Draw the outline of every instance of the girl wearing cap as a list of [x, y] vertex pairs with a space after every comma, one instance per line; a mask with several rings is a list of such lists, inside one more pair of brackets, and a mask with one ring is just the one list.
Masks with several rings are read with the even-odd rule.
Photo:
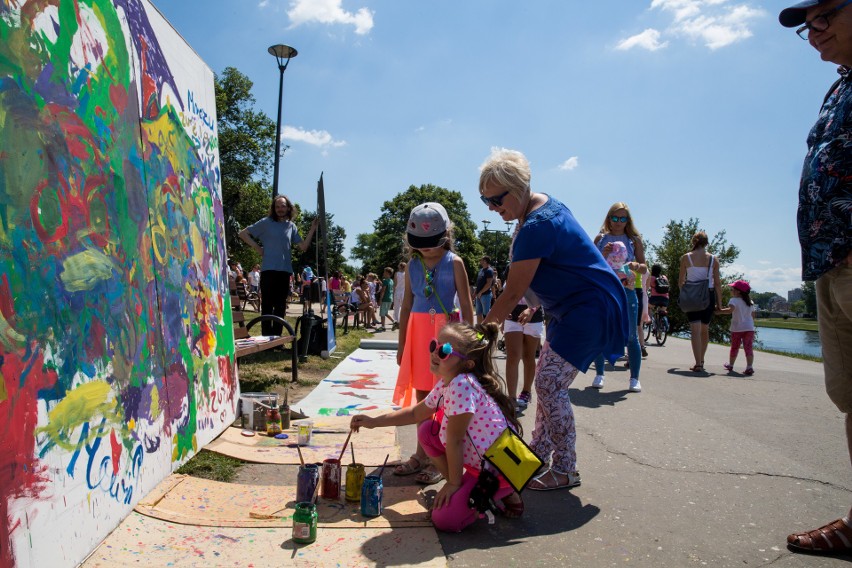
[[717, 310], [717, 314], [732, 314], [732, 319], [730, 327], [731, 335], [731, 344], [729, 362], [723, 365], [727, 371], [732, 373], [741, 343], [745, 353], [747, 365], [744, 374], [750, 376], [754, 374], [753, 363], [753, 342], [755, 334], [754, 318], [755, 314], [755, 307], [750, 297], [750, 286], [745, 280], [738, 280], [730, 284], [732, 296], [728, 303], [728, 307]]
[[[404, 292], [399, 317], [399, 335], [397, 361], [400, 367], [392, 402], [402, 407], [412, 406], [425, 398], [439, 379], [430, 369], [430, 343], [449, 320], [454, 308], [454, 296], [458, 294], [462, 321], [473, 323], [473, 307], [469, 289], [467, 272], [462, 259], [452, 251], [452, 226], [444, 207], [438, 203], [428, 202], [419, 205], [412, 210], [406, 228], [405, 242], [411, 253], [405, 274]], [[393, 471], [398, 475], [418, 474], [417, 481], [426, 484], [437, 483], [443, 476], [435, 469], [425, 469], [430, 461], [419, 443], [415, 454]]]
[[626, 293], [618, 278], [567, 207], [551, 196], [531, 191], [529, 162], [520, 152], [496, 148], [481, 167], [479, 185], [480, 197], [490, 210], [499, 214], [503, 221], [518, 221], [511, 249], [511, 278], [484, 320], [484, 324], [503, 321], [525, 294], [531, 307], [518, 320], [525, 321], [536, 306], [541, 305], [549, 315], [545, 342], [542, 348], [534, 381], [538, 401], [531, 447], [549, 466], [527, 486], [533, 490], [548, 491], [573, 487], [581, 484], [576, 455], [576, 430], [569, 389], [578, 372], [586, 372], [598, 354], [604, 352], [611, 363], [622, 354], [629, 332]]

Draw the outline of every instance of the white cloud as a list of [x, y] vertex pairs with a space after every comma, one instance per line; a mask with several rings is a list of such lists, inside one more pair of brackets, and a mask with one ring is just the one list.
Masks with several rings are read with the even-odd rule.
[[789, 290], [797, 289], [802, 286], [801, 267], [779, 266], [775, 265], [768, 268], [762, 268], [767, 265], [767, 261], [757, 260], [757, 264], [761, 268], [750, 267], [743, 264], [734, 264], [724, 269], [727, 274], [738, 273], [742, 274], [744, 279], [750, 282], [752, 288], [758, 292], [774, 292], [786, 298]]
[[569, 171], [573, 170], [577, 168], [579, 164], [579, 158], [576, 156], [572, 156], [559, 165], [558, 169], [565, 171]]
[[361, 8], [356, 12], [348, 12], [341, 7], [342, 0], [292, 0], [287, 14], [291, 21], [292, 28], [308, 22], [318, 22], [324, 24], [337, 24], [354, 25], [356, 34], [365, 35], [370, 32], [374, 24], [373, 19], [373, 12], [366, 8]]
[[[651, 0], [650, 8], [659, 10], [671, 16], [673, 23], [662, 33], [666, 36], [683, 37], [703, 44], [711, 50], [722, 48], [753, 36], [749, 26], [752, 21], [765, 15], [762, 9], [752, 7], [747, 3], [732, 4], [730, 0]], [[653, 51], [666, 47], [670, 41], [661, 41], [661, 32], [650, 28], [640, 33], [622, 40], [616, 45], [616, 49], [627, 50], [637, 47]]]
[[331, 147], [341, 147], [347, 144], [345, 141], [334, 140], [332, 136], [329, 132], [322, 130], [321, 131], [313, 130], [308, 131], [303, 129], [290, 126], [283, 126], [281, 137], [284, 139], [302, 142], [322, 148]]
[[633, 36], [627, 38], [621, 41], [616, 45], [616, 49], [625, 51], [636, 47], [645, 49], [649, 51], [655, 51], [664, 48], [668, 46], [668, 41], [660, 42], [660, 32], [652, 28], [648, 28], [642, 32]]

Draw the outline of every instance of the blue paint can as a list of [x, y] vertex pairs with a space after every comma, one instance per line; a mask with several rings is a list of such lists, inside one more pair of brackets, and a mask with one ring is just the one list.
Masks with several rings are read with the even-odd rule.
[[319, 467], [315, 464], [305, 464], [299, 468], [297, 478], [296, 503], [313, 503], [314, 497], [319, 479]]
[[383, 485], [381, 477], [373, 475], [367, 475], [364, 480], [361, 492], [361, 514], [366, 517], [376, 517], [381, 515], [382, 511]]

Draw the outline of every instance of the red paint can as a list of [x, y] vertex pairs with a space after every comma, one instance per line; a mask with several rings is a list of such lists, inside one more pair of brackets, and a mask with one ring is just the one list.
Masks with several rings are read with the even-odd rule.
[[341, 465], [339, 460], [330, 458], [324, 460], [322, 464], [321, 479], [321, 489], [323, 498], [333, 500], [339, 499], [341, 478]]

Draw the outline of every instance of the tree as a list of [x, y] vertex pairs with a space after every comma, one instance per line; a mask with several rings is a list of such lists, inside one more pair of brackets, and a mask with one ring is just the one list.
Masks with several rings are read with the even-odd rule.
[[464, 200], [460, 192], [453, 191], [430, 184], [418, 186], [413, 185], [382, 205], [381, 214], [374, 224], [374, 232], [370, 234], [360, 234], [356, 236], [357, 243], [352, 252], [352, 256], [362, 261], [362, 272], [376, 272], [386, 266], [395, 267], [399, 262], [408, 260], [404, 250], [403, 238], [406, 231], [406, 224], [411, 211], [416, 206], [425, 202], [437, 202], [444, 206], [453, 224], [454, 249], [464, 261], [468, 272], [469, 282], [479, 270], [479, 259], [484, 253], [482, 245], [476, 237], [474, 224], [471, 220]]
[[[659, 245], [649, 244], [648, 249], [650, 258], [663, 267], [663, 273], [667, 275], [670, 285], [670, 302], [669, 313], [670, 331], [674, 333], [686, 331], [689, 327], [686, 317], [677, 304], [679, 293], [680, 258], [691, 249], [691, 239], [699, 229], [699, 219], [691, 218], [687, 221], [670, 221], [665, 227], [665, 233]], [[734, 262], [739, 255], [739, 249], [733, 245], [727, 244], [724, 230], [715, 234], [710, 240], [707, 251], [716, 256], [720, 270]], [[729, 321], [725, 318], [714, 318], [710, 327], [710, 337], [712, 341], [720, 342], [727, 341], [729, 337], [728, 325]], [[739, 275], [722, 276], [725, 282], [715, 284], [722, 287], [723, 303], [729, 299], [730, 293], [725, 283], [737, 279]]]
[[764, 309], [769, 309], [771, 300], [776, 297], [778, 297], [778, 294], [771, 292], [757, 292], [753, 290], [750, 294], [751, 299], [759, 308]]
[[221, 181], [227, 247], [230, 255], [236, 258], [252, 258], [250, 250], [238, 237], [239, 231], [268, 213], [271, 196], [268, 179], [274, 161], [275, 122], [262, 112], [254, 110], [255, 99], [251, 92], [253, 82], [233, 67], [227, 67], [221, 75], [215, 77], [215, 89]]
[[498, 276], [502, 277], [509, 262], [508, 257], [512, 240], [509, 232], [490, 229], [486, 229], [479, 232], [479, 239], [485, 250], [485, 255], [490, 257], [492, 266], [495, 270]]
[[[346, 234], [343, 228], [334, 224], [333, 219], [333, 214], [326, 212], [326, 225], [328, 233], [327, 243], [328, 247], [327, 252], [328, 267], [325, 266], [321, 249], [319, 255], [319, 262], [317, 258], [317, 249], [322, 240], [319, 227], [315, 237], [304, 254], [294, 249], [293, 267], [295, 271], [300, 271], [302, 266], [310, 266], [315, 269], [317, 276], [325, 276], [326, 268], [329, 275], [336, 270], [342, 270], [345, 259], [343, 253]], [[317, 216], [318, 212], [306, 211], [299, 214], [296, 222], [300, 235], [306, 237], [313, 221]]]
[[817, 317], [817, 305], [815, 287], [815, 283], [812, 281], [807, 281], [802, 284], [804, 307], [805, 305], [805, 312], [811, 315], [815, 318]]

